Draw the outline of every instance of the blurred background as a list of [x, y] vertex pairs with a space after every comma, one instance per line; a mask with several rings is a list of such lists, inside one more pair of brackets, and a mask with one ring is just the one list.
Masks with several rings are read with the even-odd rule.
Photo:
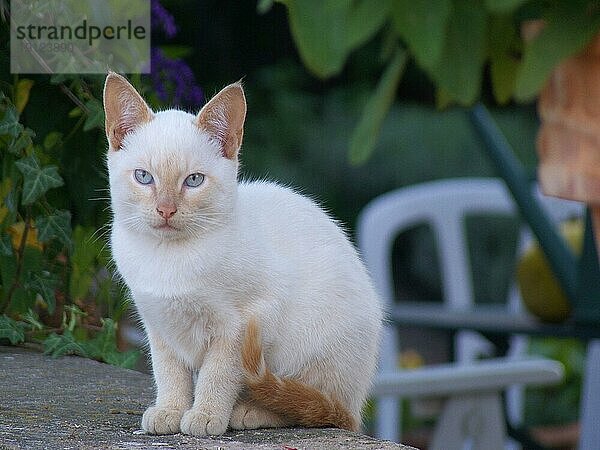
[[[478, 100], [486, 105], [533, 181], [536, 174], [537, 95], [555, 64], [585, 47], [598, 29], [597, 2], [525, 1], [312, 1], [152, 0], [152, 74], [129, 77], [154, 108], [178, 107], [195, 112], [224, 85], [242, 79], [247, 94], [248, 112], [241, 156], [241, 178], [266, 178], [299, 188], [343, 222], [353, 238], [358, 213], [372, 199], [391, 190], [440, 178], [497, 176], [467, 116], [468, 107]], [[7, 4], [1, 1], [0, 44], [0, 144], [2, 148], [0, 277], [2, 283], [0, 341], [38, 346], [54, 356], [75, 353], [122, 366], [145, 368], [139, 351], [129, 344], [135, 338], [119, 335], [119, 322], [128, 320], [129, 303], [123, 287], [114, 278], [105, 239], [110, 216], [104, 156], [106, 150], [101, 103], [102, 76], [42, 75], [10, 75], [9, 70]], [[477, 302], [504, 303], [515, 269], [515, 251], [520, 223], [515, 219], [475, 217], [467, 222]], [[531, 342], [531, 351], [561, 360], [569, 367], [565, 385], [528, 392], [525, 417], [527, 425], [571, 424], [577, 420], [584, 346], [577, 340], [538, 339]], [[397, 300], [442, 299], [439, 263], [428, 227], [417, 227], [397, 237], [393, 252], [394, 287]], [[402, 353], [397, 364], [412, 367], [451, 359], [450, 339], [444, 332], [401, 330]], [[403, 419], [408, 443], [425, 446], [432, 416], [422, 404], [421, 414], [405, 402]], [[547, 42], [531, 46], [521, 24], [546, 22], [542, 35]], [[42, 181], [41, 188], [27, 186], [22, 176], [32, 170]], [[367, 428], [373, 410], [367, 409]]]

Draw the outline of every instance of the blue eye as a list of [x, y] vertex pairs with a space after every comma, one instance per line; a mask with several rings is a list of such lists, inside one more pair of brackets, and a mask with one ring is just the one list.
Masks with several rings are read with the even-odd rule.
[[154, 182], [153, 177], [150, 173], [145, 170], [141, 169], [136, 169], [134, 172], [135, 179], [141, 184], [146, 185], [152, 184]]
[[186, 178], [184, 182], [184, 185], [188, 187], [196, 187], [200, 186], [203, 182], [205, 178], [203, 174], [199, 173], [193, 173]]

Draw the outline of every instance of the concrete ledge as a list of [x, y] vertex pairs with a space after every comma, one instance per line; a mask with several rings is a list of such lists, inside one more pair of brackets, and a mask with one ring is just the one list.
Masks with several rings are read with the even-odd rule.
[[115, 367], [78, 357], [51, 358], [27, 349], [0, 346], [0, 448], [7, 449], [211, 449], [390, 449], [410, 450], [406, 446], [336, 429], [267, 429], [231, 432], [219, 437], [197, 438], [183, 435], [153, 436], [144, 434], [140, 429], [141, 412], [153, 401], [153, 384], [150, 375]]

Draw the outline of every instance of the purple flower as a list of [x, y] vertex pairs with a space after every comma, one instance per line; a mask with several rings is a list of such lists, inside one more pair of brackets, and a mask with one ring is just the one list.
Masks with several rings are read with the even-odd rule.
[[171, 38], [175, 36], [178, 30], [173, 16], [160, 4], [159, 0], [151, 0], [151, 10], [152, 28], [156, 29], [160, 27], [168, 38]]
[[193, 73], [189, 66], [181, 59], [175, 59], [167, 58], [159, 48], [152, 48], [151, 55], [151, 79], [158, 98], [164, 102], [168, 102], [180, 107], [186, 107], [199, 108], [204, 102], [204, 95], [201, 89], [196, 85], [196, 81]]
[[[153, 47], [151, 51], [151, 76], [153, 87], [159, 100], [181, 107], [197, 108], [204, 103], [204, 95], [201, 89], [197, 86], [193, 72], [187, 64], [181, 59], [168, 58], [159, 48]], [[162, 29], [168, 39], [175, 36], [177, 32], [177, 27], [173, 16], [160, 4], [159, 0], [151, 0], [151, 13], [153, 29]]]

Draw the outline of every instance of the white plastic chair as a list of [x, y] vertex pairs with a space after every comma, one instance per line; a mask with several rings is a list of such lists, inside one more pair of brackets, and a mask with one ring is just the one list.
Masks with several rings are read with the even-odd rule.
[[[382, 339], [379, 374], [372, 392], [377, 395], [375, 430], [376, 437], [398, 441], [400, 437], [400, 418], [399, 398], [445, 395], [448, 399], [434, 434], [432, 448], [457, 449], [469, 438], [474, 448], [491, 449], [503, 447], [505, 432], [500, 392], [513, 384], [545, 384], [559, 381], [562, 376], [562, 366], [556, 362], [542, 359], [521, 360], [526, 344], [523, 338], [513, 337], [507, 358], [499, 358], [482, 363], [473, 361], [489, 351], [491, 344], [477, 333], [464, 331], [457, 333], [455, 342], [456, 360], [461, 366], [454, 365], [399, 372], [397, 365], [399, 350], [397, 329], [391, 325], [386, 325]], [[376, 287], [385, 304], [391, 307], [394, 302], [391, 257], [392, 246], [399, 233], [419, 224], [427, 224], [431, 227], [438, 250], [441, 269], [444, 308], [467, 311], [475, 305], [464, 225], [465, 215], [482, 213], [516, 215], [516, 206], [503, 182], [498, 179], [465, 178], [431, 182], [396, 190], [378, 197], [366, 206], [360, 216], [357, 229], [358, 242], [365, 262], [373, 278]], [[542, 201], [554, 221], [572, 215], [581, 215], [583, 209], [580, 204], [547, 198]], [[509, 417], [518, 422], [522, 406], [522, 393], [517, 390], [509, 394]], [[513, 289], [506, 307], [513, 311], [520, 311], [520, 301], [517, 290]], [[477, 379], [485, 380], [484, 386], [477, 386]]]

